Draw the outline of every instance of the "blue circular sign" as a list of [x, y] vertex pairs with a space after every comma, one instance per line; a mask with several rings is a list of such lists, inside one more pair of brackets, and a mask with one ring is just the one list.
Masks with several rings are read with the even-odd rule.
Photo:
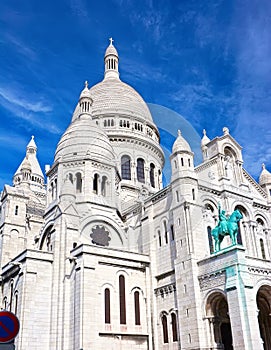
[[10, 341], [14, 339], [17, 335], [19, 331], [19, 321], [17, 317], [12, 313], [7, 311], [1, 311], [0, 314], [0, 343], [5, 343]]

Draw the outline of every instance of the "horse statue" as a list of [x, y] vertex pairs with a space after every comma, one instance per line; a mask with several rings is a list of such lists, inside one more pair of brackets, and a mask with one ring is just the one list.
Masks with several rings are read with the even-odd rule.
[[225, 214], [225, 210], [220, 211], [222, 210], [221, 209], [219, 204], [219, 221], [217, 225], [211, 232], [212, 235], [215, 241], [215, 250], [213, 251], [217, 252], [221, 250], [221, 243], [226, 235], [229, 235], [231, 239], [232, 245], [236, 245], [237, 244], [238, 222], [244, 217], [238, 209], [236, 210], [228, 217]]

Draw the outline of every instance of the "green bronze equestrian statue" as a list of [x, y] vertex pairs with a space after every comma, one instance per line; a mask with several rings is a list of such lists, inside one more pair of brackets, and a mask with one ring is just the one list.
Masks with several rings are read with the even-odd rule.
[[218, 207], [219, 221], [217, 225], [212, 231], [212, 235], [215, 241], [215, 252], [217, 252], [221, 250], [221, 243], [223, 240], [224, 236], [229, 235], [231, 239], [232, 245], [236, 245], [237, 243], [238, 223], [243, 217], [239, 210], [235, 210], [228, 218], [225, 214], [225, 210], [221, 210], [220, 203]]

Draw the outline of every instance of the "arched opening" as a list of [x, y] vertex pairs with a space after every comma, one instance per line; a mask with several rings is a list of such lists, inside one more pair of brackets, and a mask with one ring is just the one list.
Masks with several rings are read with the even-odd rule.
[[217, 349], [222, 348], [225, 350], [233, 350], [232, 339], [231, 325], [228, 310], [228, 304], [226, 299], [223, 294], [218, 292], [213, 292], [208, 298], [206, 305], [206, 309], [207, 319], [209, 320], [210, 338], [212, 347]]
[[75, 178], [76, 176], [76, 193], [81, 193], [82, 191], [82, 177], [81, 173], [76, 173]]
[[137, 180], [140, 182], [145, 183], [145, 179], [144, 164], [144, 160], [142, 158], [138, 158], [137, 161]]
[[165, 220], [163, 222], [164, 229], [164, 233], [165, 243], [167, 244], [168, 243], [168, 239], [167, 224]]
[[239, 210], [243, 217], [238, 223], [237, 243], [238, 244], [242, 245], [243, 243], [242, 237], [245, 236], [244, 222], [248, 221], [249, 216], [247, 211], [243, 206], [239, 205], [237, 205], [234, 210]]
[[40, 250], [47, 251], [49, 252], [53, 250], [52, 246], [52, 242], [51, 238], [52, 234], [52, 227], [54, 226], [51, 226], [47, 228], [42, 237], [42, 239], [40, 245]]
[[139, 325], [141, 324], [140, 321], [140, 302], [139, 298], [140, 296], [138, 291], [135, 291], [134, 296], [134, 302], [135, 318], [135, 325]]
[[121, 157], [121, 176], [123, 180], [131, 180], [131, 161], [129, 156], [125, 155]]
[[125, 288], [125, 277], [122, 275], [120, 275], [119, 278], [119, 298], [120, 316], [120, 324], [126, 324], [126, 305]]
[[167, 316], [164, 314], [162, 317], [162, 327], [163, 339], [163, 343], [167, 343], [169, 342], [168, 335], [168, 329], [167, 320]]
[[94, 175], [93, 182], [93, 192], [96, 194], [98, 194], [98, 184], [99, 176], [96, 172]]
[[177, 328], [177, 318], [175, 313], [173, 313], [171, 314], [171, 318], [172, 334], [172, 341], [174, 342], [178, 341]]
[[260, 332], [261, 337], [263, 342], [264, 350], [270, 350], [271, 348], [271, 331], [270, 333], [271, 325], [271, 320], [270, 316], [271, 310], [270, 304], [271, 306], [271, 287], [266, 285], [260, 288], [257, 294], [257, 306], [259, 311], [258, 315], [258, 319]]
[[106, 324], [110, 324], [111, 323], [110, 306], [110, 289], [108, 288], [106, 288], [104, 292], [104, 297], [105, 313], [105, 322]]
[[102, 196], [106, 196], [106, 186], [107, 178], [108, 177], [104, 176], [102, 178], [101, 188], [101, 192]]
[[155, 166], [152, 162], [150, 165], [150, 183], [153, 188], [155, 188], [155, 178], [154, 174]]
[[236, 174], [236, 155], [235, 151], [231, 148], [227, 146], [226, 146], [224, 150], [224, 156], [225, 154], [224, 161], [224, 171], [226, 178], [227, 178], [231, 181], [236, 182], [237, 177]]
[[208, 238], [210, 253], [213, 253], [214, 251], [213, 239], [212, 234], [211, 235], [212, 230], [210, 226], [208, 226], [207, 229]]

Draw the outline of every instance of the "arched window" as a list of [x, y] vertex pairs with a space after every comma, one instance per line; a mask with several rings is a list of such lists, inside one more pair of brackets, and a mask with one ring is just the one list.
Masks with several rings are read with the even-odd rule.
[[260, 245], [262, 257], [264, 259], [266, 259], [265, 249], [263, 240], [261, 237], [260, 241]]
[[155, 188], [155, 181], [154, 172], [155, 166], [152, 162], [150, 165], [150, 182], [152, 187]]
[[110, 289], [108, 288], [106, 288], [104, 292], [104, 297], [105, 313], [105, 322], [106, 324], [110, 324], [111, 323], [110, 306]]
[[161, 233], [159, 229], [158, 233], [158, 237], [159, 247], [161, 247], [162, 243], [161, 237]]
[[18, 291], [15, 291], [14, 297], [15, 295], [15, 301], [14, 314], [16, 315], [18, 311]]
[[101, 194], [104, 196], [106, 196], [106, 185], [107, 177], [105, 176], [102, 177], [101, 190]]
[[97, 173], [94, 175], [93, 184], [93, 192], [97, 194], [98, 194], [98, 183], [99, 175]]
[[195, 189], [192, 189], [192, 199], [195, 200]]
[[185, 159], [181, 158], [181, 165], [184, 166], [184, 160]]
[[173, 313], [171, 315], [172, 332], [172, 341], [174, 342], [178, 341], [177, 332], [177, 324], [176, 315], [177, 314]]
[[171, 240], [174, 240], [175, 238], [174, 226], [172, 223], [170, 227], [171, 231]]
[[139, 293], [137, 290], [134, 294], [134, 301], [135, 317], [135, 325], [139, 325], [141, 324], [140, 321], [140, 306], [139, 297]]
[[142, 158], [138, 158], [137, 161], [137, 180], [140, 182], [145, 183], [145, 179], [144, 166], [144, 160]]
[[76, 173], [76, 193], [81, 193], [82, 191], [82, 177], [81, 173]]
[[57, 199], [57, 194], [58, 190], [57, 185], [57, 179], [55, 179], [54, 183], [55, 181], [55, 185], [54, 188], [55, 186], [55, 190], [54, 193], [55, 191], [54, 198], [55, 199]]
[[167, 343], [169, 342], [168, 337], [168, 332], [167, 317], [168, 316], [164, 315], [162, 317], [162, 323], [163, 339], [163, 343]]
[[212, 230], [210, 226], [208, 226], [207, 229], [208, 238], [210, 253], [213, 253], [214, 252], [213, 241], [212, 235], [211, 232]]
[[7, 297], [4, 297], [3, 302], [3, 306], [4, 310], [7, 310]]
[[13, 292], [14, 284], [13, 279], [10, 284], [10, 300], [9, 311], [12, 311], [13, 297]]
[[127, 180], [131, 180], [131, 161], [129, 156], [125, 155], [121, 157], [121, 173], [122, 179]]
[[126, 324], [126, 308], [125, 291], [125, 279], [123, 275], [120, 275], [119, 278], [119, 297], [120, 315], [120, 324]]
[[70, 172], [68, 176], [70, 182], [73, 184], [73, 176]]
[[168, 243], [168, 239], [167, 226], [165, 219], [163, 222], [164, 230], [165, 243], [167, 244]]

